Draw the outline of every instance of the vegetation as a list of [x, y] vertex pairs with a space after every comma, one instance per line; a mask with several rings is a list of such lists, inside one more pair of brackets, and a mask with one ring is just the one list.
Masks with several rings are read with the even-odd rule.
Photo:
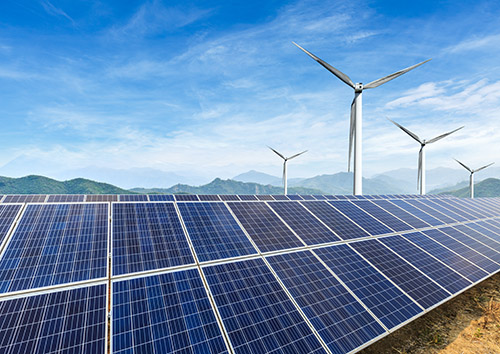
[[[492, 178], [488, 178], [474, 185], [474, 197], [500, 197], [500, 179]], [[459, 190], [447, 191], [439, 194], [448, 194], [453, 195], [459, 197], [469, 197], [470, 193], [468, 183], [467, 186], [463, 188], [457, 189]]]

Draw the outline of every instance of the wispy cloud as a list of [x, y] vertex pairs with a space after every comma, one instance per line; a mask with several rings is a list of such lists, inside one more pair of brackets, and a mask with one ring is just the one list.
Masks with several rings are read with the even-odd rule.
[[42, 0], [40, 3], [44, 9], [47, 13], [53, 16], [67, 18], [65, 19], [69, 20], [74, 26], [76, 23], [72, 17], [71, 17], [64, 11], [62, 9], [55, 6], [49, 1], [47, 0]]
[[497, 48], [500, 44], [500, 34], [493, 34], [485, 36], [469, 38], [458, 43], [445, 49], [445, 52], [456, 53], [478, 50], [483, 50], [481, 49], [489, 50], [492, 48]]

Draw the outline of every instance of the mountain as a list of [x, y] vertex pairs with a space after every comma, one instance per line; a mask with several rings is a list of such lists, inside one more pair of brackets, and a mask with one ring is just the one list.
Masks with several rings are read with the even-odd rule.
[[[457, 169], [440, 167], [438, 168], [430, 169], [426, 170], [426, 189], [429, 190], [448, 187], [456, 185], [458, 183], [468, 180], [468, 172], [464, 169]], [[374, 176], [377, 177], [382, 175], [390, 177], [397, 180], [404, 181], [411, 186], [415, 192], [417, 188], [412, 186], [417, 186], [417, 169], [402, 168], [396, 170], [388, 171]], [[487, 178], [486, 174], [482, 177]]]
[[[500, 179], [493, 178], [489, 178], [474, 184], [474, 197], [500, 197]], [[469, 197], [469, 186], [467, 185], [466, 187], [457, 190], [440, 193], [443, 194], [448, 194], [453, 195], [459, 197]]]
[[452, 192], [469, 186], [469, 182], [467, 181], [462, 181], [452, 186], [448, 186], [448, 187], [434, 189], [428, 192], [427, 194], [445, 194], [445, 192]]
[[[269, 185], [263, 185], [255, 183], [248, 183], [236, 181], [230, 179], [224, 180], [217, 178], [205, 185], [199, 186], [192, 186], [184, 184], [178, 184], [166, 189], [158, 188], [151, 189], [139, 188], [132, 189], [132, 191], [139, 193], [158, 193], [171, 194], [178, 193], [201, 194], [283, 194], [283, 188]], [[288, 189], [288, 194], [325, 194], [323, 191], [313, 188], [293, 187]]]
[[249, 171], [238, 175], [233, 177], [232, 180], [237, 181], [249, 183], [256, 183], [266, 185], [271, 185], [278, 186], [282, 185], [282, 179], [271, 175], [254, 170]]
[[96, 182], [91, 180], [80, 178], [69, 180], [63, 182], [41, 176], [31, 175], [24, 177], [18, 178], [0, 177], [0, 194], [130, 194], [130, 192], [109, 184]]

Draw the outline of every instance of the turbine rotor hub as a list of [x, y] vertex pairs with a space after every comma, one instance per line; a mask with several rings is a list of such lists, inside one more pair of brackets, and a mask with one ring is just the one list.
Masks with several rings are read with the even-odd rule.
[[355, 88], [354, 88], [356, 93], [359, 93], [363, 91], [363, 84], [361, 83], [357, 83], [355, 84]]

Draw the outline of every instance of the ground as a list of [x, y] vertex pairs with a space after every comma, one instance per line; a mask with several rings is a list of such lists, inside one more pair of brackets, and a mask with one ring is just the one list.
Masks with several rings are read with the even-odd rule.
[[405, 354], [500, 354], [500, 272], [494, 276], [477, 285], [448, 302], [442, 305], [363, 350], [359, 354], [382, 354], [386, 353]]

